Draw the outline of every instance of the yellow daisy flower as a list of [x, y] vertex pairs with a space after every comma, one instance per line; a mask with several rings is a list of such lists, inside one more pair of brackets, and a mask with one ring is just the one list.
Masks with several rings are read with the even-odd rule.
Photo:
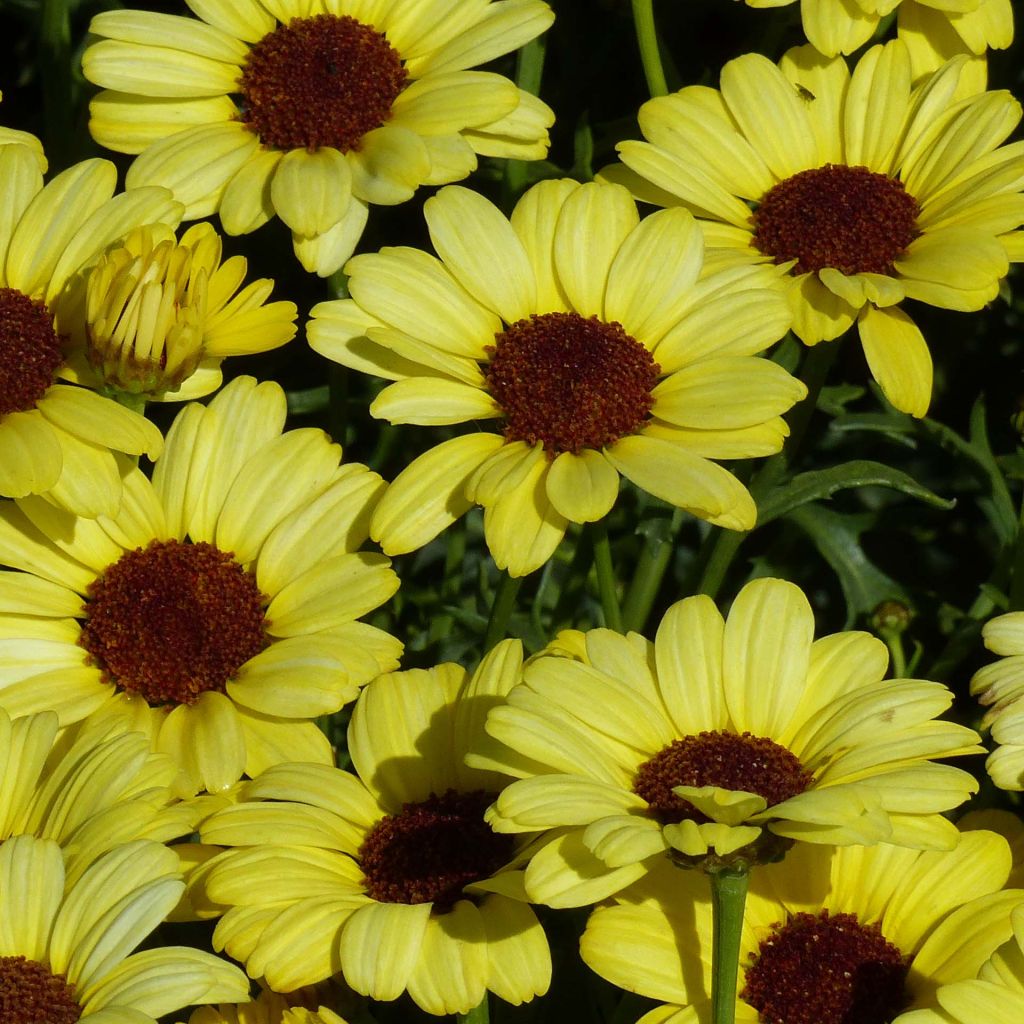
[[198, 1007], [190, 1016], [188, 1024], [346, 1024], [345, 1020], [329, 1008], [321, 1004], [322, 993], [318, 987], [305, 987], [286, 994], [279, 994], [264, 986], [257, 997], [245, 1003]]
[[23, 834], [57, 841], [64, 856], [67, 886], [75, 883], [84, 871], [100, 854], [118, 844], [141, 838], [169, 841], [192, 832], [199, 815], [197, 809], [176, 801], [173, 786], [176, 768], [168, 756], [151, 752], [147, 738], [139, 733], [105, 734], [93, 730], [72, 735], [68, 730], [58, 742], [58, 716], [48, 710], [13, 720], [0, 708], [0, 778], [4, 779], [0, 802], [0, 841]]
[[724, 248], [738, 263], [775, 263], [788, 273], [781, 280], [793, 312], [795, 333], [808, 345], [836, 338], [856, 323], [870, 371], [894, 406], [919, 418], [927, 413], [932, 391], [932, 360], [923, 334], [900, 304], [905, 298], [960, 311], [978, 310], [994, 298], [1011, 259], [1024, 259], [1023, 154], [1021, 143], [1001, 146], [1021, 118], [1021, 105], [1005, 90], [961, 97], [956, 94], [965, 60], [952, 60], [912, 88], [910, 56], [899, 40], [871, 48], [850, 72], [843, 58], [824, 58], [810, 45], [790, 50], [777, 66], [761, 55], [747, 54], [728, 63], [721, 73], [721, 92], [697, 85], [645, 103], [638, 116], [646, 141], [625, 141], [617, 147], [625, 167], [605, 169], [603, 175], [630, 183], [637, 195], [664, 205], [684, 204], [698, 215], [708, 246]]
[[[882, 19], [896, 10], [901, 36], [907, 21], [916, 28], [921, 25], [941, 39], [947, 35], [955, 35], [967, 51], [980, 55], [988, 48], [1005, 49], [1013, 40], [1013, 13], [1010, 0], [866, 0], [800, 0], [801, 21], [807, 38], [816, 49], [828, 56], [852, 53], [873, 37]], [[754, 8], [773, 8], [792, 4], [797, 0], [746, 0], [747, 5]]]
[[0, 145], [0, 446], [0, 495], [17, 498], [40, 494], [82, 516], [114, 515], [121, 496], [121, 477], [114, 451], [157, 458], [163, 445], [159, 430], [141, 416], [88, 389], [57, 382], [68, 373], [65, 340], [74, 319], [64, 305], [68, 288], [108, 247], [138, 225], [154, 222], [177, 223], [182, 208], [164, 188], [136, 189], [114, 196], [118, 173], [111, 162], [93, 159], [74, 165], [43, 185], [39, 149], [15, 142]]
[[245, 772], [253, 776], [271, 764], [293, 759], [332, 764], [331, 746], [312, 719], [335, 711], [356, 697], [360, 685], [396, 664], [402, 645], [389, 634], [355, 620], [393, 595], [399, 582], [382, 555], [359, 551], [382, 480], [361, 465], [339, 465], [340, 449], [319, 429], [283, 430], [286, 401], [280, 386], [241, 376], [221, 391], [207, 407], [191, 403], [175, 419], [151, 483], [136, 467], [125, 472], [123, 504], [117, 516], [88, 521], [60, 511], [39, 497], [0, 504], [0, 562], [19, 570], [4, 576], [5, 613], [0, 614], [0, 705], [14, 716], [52, 707], [64, 725], [86, 718], [144, 732], [157, 750], [170, 754], [192, 788], [225, 789]]
[[[980, 965], [1011, 934], [1011, 911], [1024, 905], [1024, 890], [1002, 890], [1011, 861], [1005, 840], [994, 832], [966, 832], [954, 850], [921, 852], [883, 844], [871, 847], [800, 847], [780, 863], [763, 866], [751, 875], [741, 938], [736, 1024], [889, 1024], [896, 1018], [907, 1024], [916, 1016], [900, 1017], [901, 1010], [933, 1004], [937, 986], [975, 976]], [[665, 866], [617, 898], [614, 905], [594, 910], [581, 941], [581, 955], [593, 970], [618, 986], [666, 1002], [642, 1017], [639, 1024], [691, 1024], [709, 1019], [712, 951], [712, 910], [707, 880], [702, 874]]]
[[90, 131], [102, 146], [138, 155], [127, 175], [128, 185], [164, 184], [185, 204], [187, 220], [218, 213], [228, 234], [251, 232], [277, 214], [291, 230], [296, 254], [306, 269], [326, 276], [339, 268], [354, 250], [367, 219], [369, 204], [393, 205], [408, 200], [418, 187], [460, 180], [476, 169], [478, 155], [538, 160], [547, 153], [551, 109], [500, 74], [470, 70], [519, 47], [548, 28], [554, 16], [543, 0], [505, 0], [499, 3], [455, 0], [246, 0], [193, 0], [188, 4], [201, 19], [127, 10], [105, 12], [93, 17], [89, 31], [103, 38], [86, 49], [82, 65], [86, 78], [105, 89], [92, 101]]
[[482, 814], [507, 777], [464, 767], [461, 759], [480, 731], [485, 708], [503, 696], [518, 676], [522, 658], [519, 643], [505, 640], [492, 651], [472, 677], [455, 664], [383, 675], [362, 691], [349, 727], [349, 750], [357, 775], [321, 765], [278, 765], [243, 786], [241, 801], [212, 815], [200, 828], [203, 842], [235, 847], [219, 856], [204, 878], [209, 899], [229, 907], [214, 933], [214, 948], [223, 948], [274, 989], [286, 991], [342, 973], [351, 989], [378, 1000], [394, 1000], [405, 991], [428, 1014], [467, 1013], [490, 992], [515, 1005], [547, 991], [552, 963], [543, 930], [525, 899], [515, 840], [489, 831]]
[[991, 619], [982, 629], [982, 638], [987, 649], [1000, 656], [999, 660], [980, 669], [971, 679], [970, 690], [987, 709], [981, 726], [991, 730], [992, 739], [998, 745], [986, 760], [986, 769], [995, 784], [1005, 790], [1024, 791], [1024, 706], [1020, 703], [1024, 694], [1024, 612], [1011, 612]]
[[293, 301], [266, 302], [274, 285], [272, 279], [258, 279], [240, 290], [248, 262], [240, 255], [221, 263], [222, 240], [210, 224], [204, 222], [190, 227], [178, 241], [172, 228], [162, 225], [139, 227], [103, 254], [83, 280], [73, 299], [82, 309], [82, 323], [76, 323], [66, 350], [65, 377], [95, 389], [138, 396], [143, 400], [178, 401], [205, 396], [222, 385], [221, 362], [227, 356], [251, 354], [280, 347], [294, 336], [297, 310]]
[[913, 1011], [899, 1017], [894, 1024], [1018, 1024], [1024, 1017], [1024, 907], [1013, 910], [1011, 920], [1013, 935], [980, 968], [977, 978], [954, 981], [941, 987], [935, 995], [940, 1007]]
[[314, 350], [344, 365], [393, 380], [371, 404], [371, 414], [394, 423], [451, 424], [488, 419], [502, 420], [501, 432], [472, 431], [443, 442], [412, 462], [394, 481], [374, 515], [370, 533], [390, 555], [420, 548], [475, 503], [483, 504], [486, 542], [498, 566], [519, 577], [545, 564], [571, 523], [598, 521], [614, 506], [621, 473], [642, 489], [717, 525], [739, 530], [752, 529], [757, 513], [748, 490], [713, 460], [763, 456], [779, 450], [788, 431], [781, 415], [806, 394], [805, 386], [759, 353], [783, 336], [789, 325], [788, 309], [771, 280], [775, 269], [707, 267], [699, 230], [687, 210], [662, 211], [641, 221], [629, 193], [620, 186], [559, 180], [538, 183], [521, 198], [509, 221], [487, 199], [462, 187], [450, 185], [424, 204], [436, 257], [402, 246], [356, 257], [346, 266], [352, 298], [321, 303], [313, 309], [307, 335]]
[[502, 834], [561, 830], [532, 859], [525, 876], [530, 898], [556, 906], [584, 906], [621, 889], [667, 858], [695, 864], [711, 857], [757, 861], [776, 856], [795, 841], [841, 845], [886, 842], [916, 848], [949, 848], [959, 838], [955, 827], [937, 813], [960, 805], [978, 786], [972, 775], [929, 759], [979, 752], [974, 731], [936, 718], [953, 700], [942, 684], [913, 679], [883, 680], [889, 658], [884, 643], [863, 632], [842, 632], [814, 640], [814, 618], [805, 596], [794, 584], [762, 578], [742, 588], [725, 621], [709, 598], [701, 595], [678, 602], [664, 616], [654, 643], [601, 628], [561, 638], [561, 650], [540, 653], [524, 668], [524, 681], [486, 718], [488, 740], [470, 754], [466, 763], [513, 773], [520, 779], [502, 791], [486, 818]]
[[65, 890], [65, 872], [59, 846], [51, 840], [22, 835], [8, 840], [0, 846], [0, 979], [5, 1014], [13, 1021], [45, 1021], [49, 1024], [126, 1021], [144, 1024], [194, 1003], [247, 1000], [249, 983], [240, 970], [212, 955], [189, 947], [163, 946], [130, 953], [163, 919], [183, 889], [174, 853], [161, 844], [144, 840], [118, 846], [95, 861], [74, 885]]

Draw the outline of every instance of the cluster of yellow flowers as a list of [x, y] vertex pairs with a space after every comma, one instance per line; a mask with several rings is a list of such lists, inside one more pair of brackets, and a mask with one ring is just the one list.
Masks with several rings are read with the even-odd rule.
[[[863, 631], [816, 637], [812, 608], [798, 586], [772, 577], [747, 583], [724, 616], [707, 595], [670, 605], [652, 639], [618, 629], [565, 630], [530, 658], [518, 640], [499, 640], [472, 671], [451, 663], [400, 672], [403, 640], [364, 620], [400, 590], [391, 557], [419, 550], [476, 505], [494, 564], [514, 579], [545, 567], [572, 525], [599, 522], [615, 507], [622, 481], [718, 528], [753, 530], [759, 509], [746, 483], [722, 464], [780, 453], [807, 385], [765, 354], [790, 331], [806, 346], [827, 345], [856, 325], [869, 371], [893, 407], [921, 419], [932, 401], [932, 356], [903, 300], [961, 311], [981, 310], [1024, 249], [1024, 142], [1006, 143], [1022, 115], [1010, 93], [986, 90], [984, 50], [1012, 42], [1010, 0], [801, 0], [807, 39], [777, 62], [749, 53], [724, 65], [718, 88], [692, 84], [640, 108], [640, 131], [591, 182], [550, 176], [524, 191], [509, 213], [462, 184], [483, 157], [532, 161], [546, 156], [552, 109], [486, 64], [537, 39], [555, 19], [544, 0], [187, 0], [196, 18], [116, 9], [95, 16], [81, 68], [97, 87], [89, 125], [97, 143], [134, 157], [121, 193], [111, 161], [87, 159], [47, 179], [43, 146], [27, 133], [0, 128], [0, 810], [0, 1018], [17, 1022], [141, 1024], [197, 1004], [191, 1024], [340, 1024], [361, 997], [410, 1000], [429, 1015], [468, 1014], [491, 994], [516, 1005], [548, 992], [553, 960], [537, 906], [590, 908], [579, 953], [597, 975], [656, 1002], [642, 1024], [736, 1020], [769, 1024], [984, 1024], [1021, 1018], [1024, 984], [1024, 829], [1010, 814], [947, 816], [979, 789], [975, 778], [945, 760], [985, 751], [975, 730], [941, 719], [954, 697], [942, 683], [890, 677], [887, 645]], [[232, 236], [281, 218], [306, 271], [345, 282], [344, 296], [316, 304], [304, 329], [314, 353], [385, 382], [369, 413], [392, 424], [463, 426], [386, 482], [317, 428], [288, 429], [285, 390], [243, 375], [222, 387], [222, 360], [277, 349], [295, 337], [298, 308], [224, 250], [211, 216]], [[996, 786], [1024, 789], [1024, 612], [986, 626], [985, 643], [1003, 659], [974, 676], [999, 747], [988, 763]], [[750, 871], [737, 986], [722, 1012], [710, 876]], [[355, 253], [373, 207], [405, 203], [423, 186], [442, 186], [422, 206], [433, 253], [405, 245]], [[132, 951], [163, 921], [214, 921], [214, 953], [168, 944]], [[346, 769], [316, 719], [349, 711]], [[184, 402], [165, 433], [144, 416], [147, 403]], [[895, 11], [897, 36], [847, 61]]]

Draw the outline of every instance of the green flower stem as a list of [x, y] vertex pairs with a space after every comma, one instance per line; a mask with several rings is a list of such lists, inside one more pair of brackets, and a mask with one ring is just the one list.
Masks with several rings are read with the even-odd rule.
[[674, 509], [667, 537], [657, 541], [645, 540], [634, 575], [622, 606], [623, 625], [625, 630], [642, 631], [650, 612], [674, 552], [675, 540], [685, 515], [681, 509]]
[[593, 548], [593, 562], [597, 577], [599, 593], [606, 627], [621, 633], [623, 629], [622, 615], [616, 591], [616, 584], [606, 523], [603, 519], [591, 525]]
[[51, 170], [57, 171], [73, 162], [74, 108], [72, 100], [71, 39], [68, 0], [43, 0], [40, 12], [38, 51], [45, 113], [45, 147]]
[[[526, 43], [518, 52], [517, 57], [515, 81], [519, 88], [533, 95], [539, 95], [546, 51], [546, 38], [542, 35]], [[506, 160], [503, 179], [503, 191], [506, 205], [510, 206], [527, 185], [529, 172], [526, 160]]]
[[712, 974], [712, 1024], [734, 1024], [740, 949], [745, 903], [748, 886], [748, 867], [743, 862], [709, 871], [712, 893], [713, 929]]
[[489, 1006], [488, 997], [486, 994], [479, 1005], [468, 1012], [463, 1014], [456, 1014], [455, 1017], [457, 1024], [489, 1024]]
[[632, 0], [632, 10], [635, 29], [648, 90], [652, 97], [662, 96], [669, 93], [662, 63], [653, 11], [653, 0]]
[[898, 679], [906, 678], [907, 670], [907, 663], [901, 634], [893, 632], [886, 632], [881, 635], [890, 652], [892, 667], [892, 678]]
[[[502, 572], [494, 597], [484, 641], [482, 654], [485, 654], [507, 635], [508, 625], [522, 581], [521, 577], [510, 577], [507, 572]], [[472, 1018], [486, 1020], [486, 1007], [484, 1018]]]
[[[766, 460], [762, 467], [753, 477], [749, 488], [755, 503], [772, 489], [782, 478], [787, 468], [793, 464], [805, 437], [822, 388], [839, 351], [840, 343], [836, 341], [820, 343], [808, 349], [804, 358], [800, 376], [808, 390], [807, 396], [791, 410], [788, 420], [790, 432], [782, 451]], [[728, 568], [748, 532], [719, 529], [709, 534], [704, 543], [710, 547], [706, 556], [697, 560], [703, 568], [696, 592], [715, 597], [723, 582]]]

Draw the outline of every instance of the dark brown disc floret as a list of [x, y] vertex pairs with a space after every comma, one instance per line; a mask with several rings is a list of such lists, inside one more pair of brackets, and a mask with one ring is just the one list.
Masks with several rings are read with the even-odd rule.
[[81, 1018], [81, 1008], [74, 995], [74, 988], [62, 974], [53, 974], [45, 964], [19, 956], [0, 956], [0, 1024], [73, 1024]]
[[748, 732], [737, 734], [721, 731], [708, 731], [673, 741], [637, 769], [633, 786], [634, 792], [648, 802], [658, 820], [665, 824], [691, 819], [702, 823], [709, 820], [692, 805], [672, 792], [674, 786], [713, 786], [721, 789], [754, 793], [764, 797], [769, 808], [799, 794], [809, 786], [813, 776], [789, 750], [769, 739], [755, 736]]
[[753, 217], [755, 247], [778, 263], [797, 260], [793, 273], [814, 272], [831, 267], [846, 275], [861, 273], [895, 274], [894, 263], [918, 235], [919, 204], [899, 180], [861, 166], [829, 165], [800, 172], [778, 183], [764, 196]]
[[567, 451], [577, 454], [584, 449], [599, 449], [637, 431], [648, 418], [660, 369], [648, 349], [625, 332], [620, 324], [561, 312], [541, 314], [517, 321], [496, 336], [487, 375], [487, 388], [506, 415], [505, 439], [530, 444], [542, 443], [549, 459]]
[[393, 103], [404, 87], [408, 77], [400, 56], [383, 35], [372, 27], [346, 15], [323, 14], [294, 19], [260, 39], [248, 53], [240, 81], [242, 118], [265, 146], [284, 150], [332, 147], [344, 152], [358, 149], [362, 136], [389, 120]]
[[462, 793], [449, 789], [444, 794], [431, 796], [424, 801], [407, 803], [398, 814], [385, 816], [367, 835], [358, 853], [368, 895], [379, 902], [413, 904], [432, 902], [440, 913], [449, 910], [462, 896], [465, 885], [490, 877], [510, 860], [514, 849], [512, 836], [493, 833], [482, 817], [495, 798], [494, 794], [481, 791]]
[[758, 1011], [763, 1024], [890, 1024], [909, 1004], [905, 983], [909, 964], [899, 949], [886, 939], [877, 926], [862, 925], [855, 914], [830, 914], [826, 909], [817, 914], [799, 913], [777, 926], [751, 957], [741, 997]]
[[80, 641], [107, 678], [124, 690], [140, 694], [151, 706], [194, 703], [203, 691], [225, 691], [225, 685], [243, 664], [268, 646], [263, 614], [267, 603], [253, 576], [228, 554], [205, 542], [193, 544], [170, 540], [151, 542], [149, 546], [125, 553], [90, 586]]
[[33, 409], [54, 381], [56, 372], [63, 361], [61, 342], [54, 329], [52, 315], [45, 304], [31, 299], [16, 289], [0, 288], [0, 417], [11, 413]]

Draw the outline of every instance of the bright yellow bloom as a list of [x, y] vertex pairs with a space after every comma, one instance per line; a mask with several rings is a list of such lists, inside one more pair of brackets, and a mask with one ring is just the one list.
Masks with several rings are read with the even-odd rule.
[[416, 1004], [430, 1014], [466, 1013], [491, 992], [516, 1005], [547, 991], [552, 964], [544, 932], [523, 893], [520, 843], [489, 831], [482, 813], [508, 779], [504, 775], [466, 768], [462, 757], [479, 736], [485, 707], [502, 698], [518, 677], [523, 657], [518, 642], [504, 641], [490, 653], [473, 676], [455, 664], [383, 675], [369, 684], [356, 703], [347, 742], [357, 776], [325, 765], [277, 765], [242, 787], [241, 801], [212, 815], [201, 828], [202, 841], [234, 847], [211, 862], [203, 883], [210, 900], [230, 907], [214, 932], [214, 942], [275, 989], [287, 991], [340, 973], [355, 991], [379, 1000], [395, 1000], [406, 990]]
[[971, 691], [987, 709], [982, 724], [983, 728], [991, 728], [992, 739], [998, 745], [986, 760], [986, 769], [995, 784], [1005, 790], [1024, 791], [1024, 707], [1020, 704], [1024, 693], [1024, 612], [1011, 612], [992, 619], [983, 626], [982, 634], [985, 645], [992, 652], [1001, 656], [999, 660], [980, 669], [971, 680]]
[[747, 54], [725, 65], [719, 91], [695, 85], [645, 103], [638, 117], [646, 141], [625, 141], [617, 147], [625, 166], [606, 169], [602, 175], [629, 184], [638, 196], [663, 205], [686, 205], [696, 212], [709, 246], [722, 249], [740, 264], [773, 262], [788, 273], [780, 278], [793, 312], [793, 331], [808, 345], [837, 338], [856, 322], [870, 371], [894, 406], [919, 418], [927, 412], [932, 392], [932, 360], [924, 336], [900, 303], [907, 298], [958, 311], [978, 310], [994, 298], [1011, 259], [1024, 259], [1023, 144], [1001, 145], [1021, 119], [1021, 105], [1005, 90], [961, 97], [958, 92], [965, 59], [951, 60], [912, 88], [911, 56], [899, 40], [870, 49], [850, 72], [843, 58], [824, 58], [810, 45], [790, 50], [777, 66], [761, 55]]
[[[194, 808], [175, 801], [172, 786], [177, 769], [169, 757], [151, 752], [146, 737], [136, 732], [115, 735], [79, 730], [57, 742], [58, 718], [51, 710], [12, 719], [0, 709], [0, 840], [19, 835], [33, 835], [58, 842], [65, 860], [66, 885], [73, 885], [91, 862], [114, 845], [140, 838], [167, 841], [192, 832], [199, 813]], [[5, 573], [0, 587], [4, 587], [15, 574]]]
[[315, 987], [306, 987], [282, 995], [264, 987], [256, 998], [246, 1003], [199, 1007], [191, 1014], [188, 1024], [346, 1024], [345, 1020], [329, 1008], [321, 1004], [322, 993]]
[[95, 861], [67, 890], [60, 848], [54, 841], [22, 834], [0, 845], [0, 989], [7, 1019], [65, 1024], [78, 1021], [155, 1023], [155, 1019], [194, 1003], [247, 1000], [248, 981], [239, 969], [210, 954], [189, 947], [166, 946], [130, 953], [172, 909], [183, 888], [174, 853], [161, 844], [143, 839], [116, 847]]
[[[900, 37], [923, 35], [933, 37], [936, 49], [950, 37], [956, 38], [964, 51], [982, 56], [987, 48], [1006, 49], [1013, 40], [1013, 13], [1010, 0], [873, 0], [800, 0], [802, 24], [808, 40], [817, 50], [829, 56], [851, 53], [873, 37], [882, 19], [896, 10]], [[745, 0], [748, 6], [756, 8], [774, 8], [791, 4], [797, 0]]]
[[[1011, 858], [1005, 840], [994, 832], [965, 832], [955, 850], [920, 852], [882, 844], [871, 847], [798, 847], [780, 863], [759, 867], [751, 876], [741, 941], [736, 1024], [889, 1024], [903, 1009], [933, 1005], [937, 986], [971, 977], [1011, 932], [1011, 911], [1024, 905], [1024, 890], [1003, 890]], [[709, 1019], [712, 952], [712, 912], [706, 876], [666, 865], [592, 914], [580, 943], [583, 958], [597, 973], [621, 987], [667, 1003], [644, 1015], [638, 1024], [692, 1024]], [[1011, 1018], [979, 1017], [976, 1024], [1010, 1024]], [[903, 1024], [919, 1021], [914, 1014], [898, 1020]]]
[[622, 474], [643, 490], [722, 527], [752, 529], [757, 513], [747, 488], [713, 460], [756, 457], [778, 452], [788, 431], [781, 415], [806, 394], [805, 386], [760, 353], [783, 336], [791, 321], [772, 268], [736, 267], [722, 270], [706, 263], [699, 229], [687, 210], [661, 211], [641, 221], [629, 193], [620, 186], [562, 180], [541, 182], [522, 196], [509, 221], [484, 197], [460, 186], [444, 188], [424, 206], [436, 257], [403, 246], [355, 257], [346, 267], [352, 299], [323, 302], [313, 309], [307, 335], [314, 350], [344, 365], [396, 381], [376, 397], [370, 413], [393, 423], [437, 425], [499, 420], [496, 432], [472, 431], [443, 442], [413, 461], [392, 484], [374, 515], [370, 533], [390, 555], [415, 550], [477, 503], [483, 506], [485, 539], [497, 565], [516, 577], [532, 572], [549, 559], [570, 523], [598, 521], [614, 506]]
[[157, 750], [170, 754], [188, 786], [219, 790], [284, 759], [333, 763], [328, 740], [312, 720], [354, 700], [362, 683], [395, 666], [402, 645], [391, 636], [356, 619], [390, 598], [399, 584], [385, 557], [357, 550], [365, 539], [369, 514], [384, 483], [362, 465], [339, 465], [340, 448], [318, 429], [283, 430], [286, 401], [281, 387], [241, 376], [223, 389], [208, 406], [189, 404], [175, 420], [151, 482], [134, 466], [124, 477], [124, 499], [118, 515], [89, 521], [56, 509], [41, 497], [0, 504], [0, 562], [20, 570], [4, 575], [4, 610], [0, 617], [0, 706], [14, 716], [52, 707], [64, 725], [86, 718], [144, 732]]
[[466, 759], [473, 766], [507, 771], [520, 779], [502, 791], [487, 818], [503, 834], [558, 830], [527, 867], [526, 887], [532, 899], [556, 906], [583, 906], [615, 893], [667, 858], [697, 864], [711, 856], [759, 861], [799, 842], [842, 845], [886, 842], [919, 849], [945, 849], [957, 842], [958, 830], [938, 813], [960, 805], [978, 786], [971, 774], [930, 760], [977, 752], [977, 734], [965, 727], [934, 719], [952, 703], [952, 693], [941, 684], [913, 679], [884, 680], [889, 654], [881, 641], [863, 632], [842, 632], [814, 640], [814, 618], [805, 596], [795, 585], [776, 579], [759, 579], [742, 588], [725, 621], [707, 596], [687, 598], [668, 609], [653, 645], [634, 633], [625, 637], [606, 629], [561, 635], [554, 648], [531, 659], [524, 669], [524, 682], [487, 716], [487, 740]]
[[367, 220], [369, 204], [393, 205], [410, 199], [418, 187], [460, 180], [476, 169], [478, 155], [533, 160], [545, 156], [553, 114], [547, 106], [499, 74], [471, 70], [534, 39], [550, 25], [554, 15], [543, 0], [398, 0], [190, 0], [189, 6], [203, 20], [124, 9], [94, 16], [89, 30], [102, 39], [85, 50], [84, 76], [105, 89], [92, 101], [90, 128], [98, 143], [122, 152], [140, 154], [127, 173], [128, 185], [164, 184], [186, 205], [187, 220], [218, 213], [228, 234], [251, 232], [277, 214], [291, 230], [296, 254], [306, 269], [325, 276], [336, 271], [352, 253]]
[[135, 189], [114, 197], [118, 171], [111, 162], [93, 159], [74, 165], [43, 185], [40, 149], [9, 140], [0, 146], [0, 453], [0, 495], [18, 498], [40, 494], [82, 516], [112, 515], [118, 510], [122, 483], [116, 452], [157, 457], [163, 445], [159, 430], [141, 416], [88, 389], [58, 383], [59, 377], [71, 378], [66, 339], [81, 327], [81, 304], [75, 301], [82, 274], [107, 248], [139, 225], [155, 222], [177, 224], [182, 208], [164, 188]]
[[270, 279], [258, 279], [239, 291], [246, 272], [247, 259], [237, 255], [221, 263], [222, 240], [208, 222], [192, 226], [178, 241], [172, 229], [161, 224], [138, 228], [102, 255], [85, 280], [84, 327], [70, 349], [65, 375], [96, 389], [140, 395], [149, 400], [178, 401], [200, 397], [218, 389], [222, 380], [220, 365], [224, 357], [263, 352], [283, 345], [295, 335], [296, 305], [288, 300], [265, 304], [274, 285]]

